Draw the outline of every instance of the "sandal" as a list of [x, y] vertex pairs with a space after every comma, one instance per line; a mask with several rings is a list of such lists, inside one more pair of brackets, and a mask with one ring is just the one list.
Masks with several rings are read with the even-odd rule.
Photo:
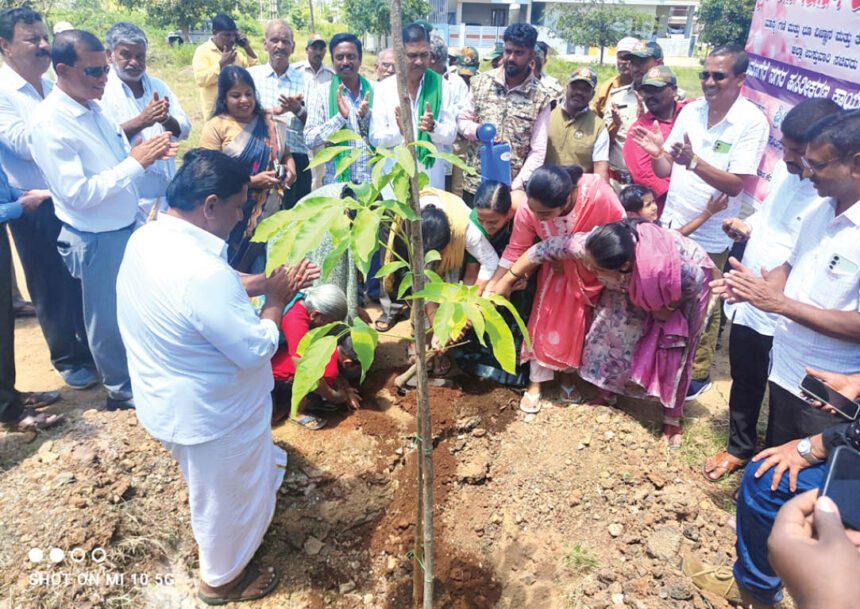
[[327, 423], [326, 419], [307, 414], [302, 414], [295, 418], [288, 419], [293, 423], [301, 426], [309, 430], [316, 431], [325, 427]]
[[392, 314], [384, 310], [381, 316], [375, 320], [374, 325], [375, 329], [379, 332], [388, 332], [400, 322], [409, 318], [409, 308], [404, 308]]
[[271, 582], [257, 594], [246, 596], [242, 595], [264, 572], [258, 567], [249, 565], [240, 579], [230, 591], [223, 595], [218, 597], [212, 597], [204, 595], [202, 591], [198, 591], [198, 598], [204, 603], [208, 605], [215, 606], [225, 605], [234, 602], [242, 602], [260, 599], [271, 593], [277, 586], [279, 582], [279, 573], [272, 568], [268, 567], [273, 574], [273, 578]]
[[559, 399], [560, 405], [565, 406], [572, 404], [583, 404], [585, 400], [579, 392], [575, 385], [569, 386], [560, 383], [561, 394]]
[[35, 409], [43, 408], [60, 400], [61, 396], [59, 392], [55, 391], [48, 392], [19, 392], [19, 399], [23, 407]]
[[717, 482], [729, 476], [738, 470], [742, 469], [747, 463], [748, 459], [740, 459], [732, 455], [725, 450], [723, 450], [706, 460], [703, 465], [702, 472], [703, 476], [710, 482]]
[[541, 394], [539, 393], [533, 396], [533, 395], [527, 392], [525, 392], [522, 397], [519, 405], [519, 409], [526, 414], [537, 414], [542, 409]]
[[6, 430], [12, 432], [18, 432], [22, 433], [47, 429], [56, 425], [64, 420], [64, 416], [60, 414], [51, 414], [36, 412], [28, 408], [24, 410], [18, 418], [13, 421], [0, 423], [0, 426]]
[[437, 377], [446, 377], [451, 371], [452, 367], [452, 363], [449, 357], [447, 357], [444, 353], [440, 353], [432, 358], [432, 369], [430, 373]]

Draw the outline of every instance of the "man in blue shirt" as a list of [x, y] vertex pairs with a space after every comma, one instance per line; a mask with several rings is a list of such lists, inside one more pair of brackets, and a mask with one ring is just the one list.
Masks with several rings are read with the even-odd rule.
[[10, 186], [5, 173], [0, 168], [0, 426], [17, 431], [25, 431], [48, 427], [62, 421], [62, 416], [35, 412], [35, 408], [46, 406], [59, 400], [60, 396], [58, 392], [19, 392], [15, 390], [14, 332], [15, 319], [11, 287], [12, 261], [9, 241], [5, 225], [7, 221], [19, 218], [23, 213], [25, 208], [36, 206], [51, 195], [47, 190], [33, 190], [25, 193]]

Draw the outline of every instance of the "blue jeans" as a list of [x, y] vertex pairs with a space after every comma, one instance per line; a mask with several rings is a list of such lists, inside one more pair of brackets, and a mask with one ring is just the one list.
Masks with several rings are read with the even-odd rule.
[[794, 496], [823, 485], [826, 473], [826, 463], [809, 467], [801, 471], [798, 477], [796, 493], [789, 490], [789, 474], [785, 473], [776, 491], [770, 490], [774, 468], [765, 473], [759, 480], [753, 476], [760, 464], [751, 462], [746, 468], [740, 490], [737, 505], [737, 559], [734, 565], [734, 575], [740, 587], [748, 592], [761, 603], [772, 604], [783, 601], [782, 581], [772, 569], [768, 560], [767, 541], [779, 509]]
[[125, 348], [120, 335], [117, 320], [117, 299], [116, 284], [119, 268], [132, 230], [131, 226], [122, 229], [100, 233], [79, 231], [64, 224], [57, 239], [58, 250], [71, 276], [81, 281], [84, 320], [90, 350], [109, 397], [120, 400], [130, 399], [132, 395]]

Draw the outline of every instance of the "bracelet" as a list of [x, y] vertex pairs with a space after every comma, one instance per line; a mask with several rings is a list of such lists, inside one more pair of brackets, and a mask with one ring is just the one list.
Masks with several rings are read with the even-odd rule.
[[515, 273], [512, 268], [507, 269], [509, 270], [507, 271], [517, 279], [522, 279], [522, 275]]

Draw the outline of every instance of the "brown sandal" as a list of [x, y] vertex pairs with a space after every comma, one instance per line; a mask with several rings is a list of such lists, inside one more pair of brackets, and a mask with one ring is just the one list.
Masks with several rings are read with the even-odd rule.
[[[717, 482], [739, 470], [744, 468], [748, 461], [745, 459], [740, 459], [732, 455], [725, 450], [723, 450], [706, 460], [703, 465], [702, 472], [703, 476], [710, 482]], [[718, 475], [714, 476], [715, 472]]]

